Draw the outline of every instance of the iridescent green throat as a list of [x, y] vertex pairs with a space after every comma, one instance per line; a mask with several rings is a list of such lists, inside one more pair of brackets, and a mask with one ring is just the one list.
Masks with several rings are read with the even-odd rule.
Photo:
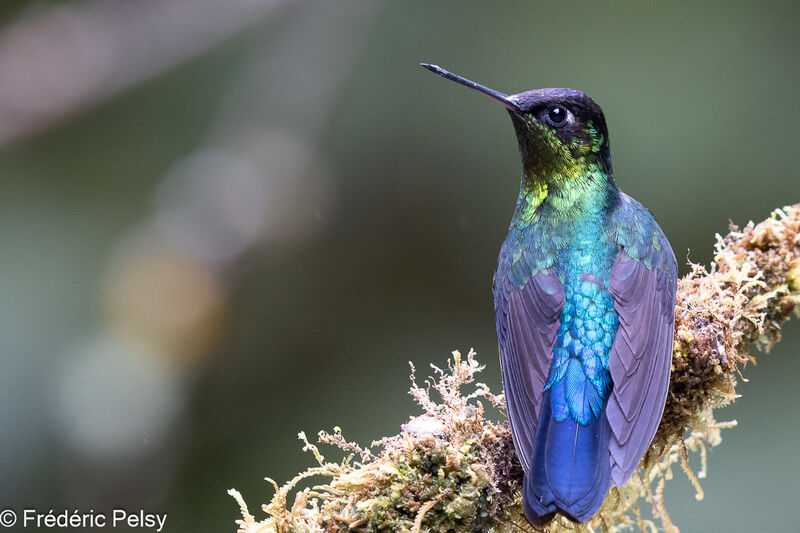
[[523, 174], [515, 216], [518, 225], [524, 227], [543, 218], [556, 222], [561, 221], [584, 221], [598, 215], [611, 204], [618, 190], [614, 181], [608, 151], [608, 141], [589, 123], [585, 131], [587, 135], [584, 142], [574, 138], [569, 144], [562, 142], [551, 129], [530, 120], [523, 124], [529, 133], [525, 147], [521, 146], [523, 161]]

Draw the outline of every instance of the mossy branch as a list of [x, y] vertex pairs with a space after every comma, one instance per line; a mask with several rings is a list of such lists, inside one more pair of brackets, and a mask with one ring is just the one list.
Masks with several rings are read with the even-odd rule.
[[[422, 387], [415, 382], [413, 364], [411, 394], [425, 413], [411, 418], [398, 434], [373, 443], [379, 454], [346, 441], [337, 427], [332, 435], [321, 431], [319, 442], [335, 445], [351, 454], [340, 463], [328, 462], [301, 432], [301, 438], [318, 463], [280, 487], [268, 477], [277, 492], [270, 503], [262, 507], [268, 516], [257, 522], [236, 490], [229, 491], [241, 507], [240, 533], [300, 533], [346, 531], [476, 531], [533, 531], [522, 515], [520, 489], [522, 470], [515, 456], [507, 422], [496, 423], [485, 418], [482, 400], [502, 409], [505, 400], [474, 379], [481, 369], [472, 351], [465, 359], [455, 351], [446, 371], [433, 366], [436, 375]], [[705, 450], [720, 443], [720, 430], [736, 423], [716, 423], [712, 410], [735, 399], [735, 383], [753, 357], [748, 350], [754, 341], [768, 349], [780, 340], [780, 326], [800, 302], [800, 203], [774, 212], [768, 220], [739, 229], [732, 225], [726, 237], [717, 236], [715, 259], [710, 269], [697, 265], [678, 284], [672, 376], [666, 408], [659, 430], [636, 475], [622, 488], [612, 488], [599, 512], [586, 524], [577, 524], [559, 515], [545, 528], [549, 531], [614, 531], [635, 526], [645, 532], [658, 531], [656, 524], [642, 517], [642, 505], [649, 501], [652, 515], [665, 531], [677, 531], [664, 506], [663, 489], [678, 462], [702, 500], [700, 481], [706, 474]], [[310, 476], [324, 476], [329, 482], [300, 490], [296, 485]], [[696, 475], [688, 465], [689, 452], [700, 454], [701, 470]], [[287, 500], [295, 492], [291, 508]]]

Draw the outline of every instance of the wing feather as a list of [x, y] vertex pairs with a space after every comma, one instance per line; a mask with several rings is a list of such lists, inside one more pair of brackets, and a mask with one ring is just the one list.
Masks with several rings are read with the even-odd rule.
[[607, 407], [607, 416], [612, 430], [609, 445], [612, 470], [611, 474], [612, 484], [622, 486], [633, 472], [652, 441], [663, 413], [669, 381], [671, 364], [676, 280], [673, 268], [669, 270], [656, 266], [649, 268], [644, 262], [633, 259], [623, 250], [612, 268], [608, 287], [620, 318], [619, 327], [609, 355], [609, 367], [614, 385]]
[[533, 443], [539, 419], [543, 390], [548, 378], [559, 325], [559, 316], [564, 304], [564, 292], [558, 277], [550, 271], [534, 274], [522, 288], [508, 291], [506, 301], [500, 302], [497, 310], [501, 361], [507, 402], [517, 454], [525, 471], [529, 470], [533, 453]]

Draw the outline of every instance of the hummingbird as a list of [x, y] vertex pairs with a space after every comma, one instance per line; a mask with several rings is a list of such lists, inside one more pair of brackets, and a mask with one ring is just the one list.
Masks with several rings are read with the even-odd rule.
[[537, 527], [547, 523], [558, 513], [576, 522], [586, 522], [600, 509], [610, 486], [622, 487], [631, 476], [651, 443], [663, 413], [669, 383], [672, 355], [677, 265], [670, 243], [649, 211], [617, 187], [612, 169], [607, 126], [602, 110], [587, 94], [567, 88], [541, 89], [506, 95], [430, 64], [422, 63], [423, 68], [484, 94], [507, 109], [515, 131], [522, 162], [521, 186], [506, 238], [502, 245], [493, 281], [493, 294], [501, 367], [515, 450], [524, 470], [523, 503], [527, 520]]

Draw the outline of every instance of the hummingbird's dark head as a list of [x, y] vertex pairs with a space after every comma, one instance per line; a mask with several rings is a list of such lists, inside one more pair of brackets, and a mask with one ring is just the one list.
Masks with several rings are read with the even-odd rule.
[[590, 165], [597, 165], [607, 172], [611, 171], [608, 131], [602, 110], [590, 97], [576, 90], [564, 88], [553, 88], [528, 91], [507, 97], [507, 101], [516, 104], [516, 108], [507, 108], [514, 124], [524, 168], [528, 172], [541, 175], [560, 174], [574, 174], [575, 168]]
[[466, 86], [484, 94], [505, 107], [511, 116], [517, 136], [525, 174], [530, 177], [539, 177], [546, 180], [566, 181], [586, 175], [591, 169], [596, 169], [606, 175], [611, 176], [611, 166], [607, 126], [601, 109], [590, 97], [576, 90], [561, 88], [531, 90], [509, 96], [451, 73], [437, 66], [423, 63], [422, 66], [441, 76]]

